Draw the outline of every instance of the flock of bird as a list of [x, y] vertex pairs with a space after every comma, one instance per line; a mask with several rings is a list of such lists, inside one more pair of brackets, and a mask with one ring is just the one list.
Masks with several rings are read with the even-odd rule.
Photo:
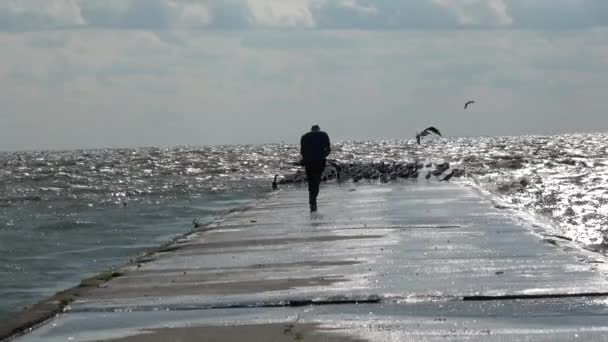
[[[384, 183], [400, 178], [403, 179], [418, 179], [421, 173], [424, 172], [424, 178], [428, 180], [434, 177], [441, 181], [448, 181], [452, 178], [460, 177], [465, 175], [465, 170], [454, 168], [448, 173], [445, 172], [451, 169], [448, 162], [438, 164], [430, 163], [425, 165], [417, 162], [411, 163], [402, 162], [384, 163], [343, 163], [333, 160], [329, 160], [322, 179], [325, 181], [335, 179], [339, 182], [349, 180], [351, 180], [356, 183], [363, 179], [370, 180], [378, 180]], [[275, 175], [272, 185], [273, 190], [277, 189], [279, 184], [283, 184], [300, 183], [306, 181], [306, 174], [301, 170], [294, 174], [286, 176], [277, 183], [277, 179], [279, 175]], [[441, 137], [441, 132], [436, 128], [432, 126], [416, 133], [416, 143], [421, 145], [421, 139], [431, 134], [435, 134]], [[464, 109], [476, 102], [471, 100], [464, 103]]]
[[[360, 162], [341, 163], [335, 160], [329, 160], [322, 177], [322, 181], [334, 180], [341, 182], [350, 180], [355, 183], [364, 180], [372, 181], [377, 180], [383, 183], [387, 183], [399, 179], [417, 179], [423, 177], [429, 181], [432, 177], [440, 181], [448, 181], [453, 178], [461, 177], [465, 175], [464, 169], [454, 168], [450, 169], [450, 164], [446, 162], [438, 164], [432, 163], [423, 164], [418, 162], [366, 163]], [[306, 176], [304, 171], [300, 170], [295, 173], [287, 176], [277, 182], [278, 175], [275, 176], [273, 183], [273, 189], [277, 189], [278, 184], [288, 184], [301, 183], [306, 181]]]

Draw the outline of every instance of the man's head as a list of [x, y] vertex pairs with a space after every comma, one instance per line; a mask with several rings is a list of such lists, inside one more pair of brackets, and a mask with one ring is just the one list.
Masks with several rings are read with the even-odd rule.
[[319, 125], [316, 124], [312, 126], [311, 129], [312, 132], [316, 132], [320, 131], [320, 129]]

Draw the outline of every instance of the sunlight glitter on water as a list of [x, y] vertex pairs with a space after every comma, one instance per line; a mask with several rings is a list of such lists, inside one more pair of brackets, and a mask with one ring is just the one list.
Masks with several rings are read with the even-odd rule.
[[[126, 257], [147, 246], [156, 245], [189, 229], [193, 218], [198, 216], [211, 217], [224, 209], [240, 205], [269, 190], [272, 178], [276, 173], [283, 177], [298, 172], [299, 146], [283, 144], [260, 145], [113, 149], [62, 151], [0, 152], [0, 250], [6, 251], [0, 257], [2, 279], [13, 276], [17, 283], [43, 283], [58, 275], [69, 282], [81, 278], [80, 270], [92, 264], [102, 264], [104, 268], [122, 263]], [[429, 140], [418, 146], [413, 140], [371, 141], [348, 141], [334, 144], [331, 158], [344, 163], [415, 162], [450, 163], [451, 168], [465, 169], [466, 177], [460, 181], [469, 182], [485, 189], [510, 207], [544, 217], [552, 221], [560, 233], [583, 245], [591, 245], [600, 252], [605, 250], [608, 225], [608, 133], [541, 136], [454, 138]], [[86, 264], [68, 263], [58, 255], [71, 254]], [[64, 287], [64, 282], [47, 285], [53, 289]], [[48, 260], [60, 260], [60, 268]]]

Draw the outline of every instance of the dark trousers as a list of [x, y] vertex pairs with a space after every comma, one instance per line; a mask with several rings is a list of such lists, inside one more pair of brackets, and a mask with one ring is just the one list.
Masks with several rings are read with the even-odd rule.
[[316, 210], [316, 200], [319, 192], [319, 188], [323, 171], [325, 167], [325, 161], [314, 161], [305, 163], [306, 176], [308, 181], [309, 199], [309, 203], [311, 207], [311, 210]]

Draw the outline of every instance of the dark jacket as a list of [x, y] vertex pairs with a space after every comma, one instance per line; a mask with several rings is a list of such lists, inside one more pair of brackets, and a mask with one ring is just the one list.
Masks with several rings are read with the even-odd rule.
[[301, 148], [300, 152], [302, 156], [304, 164], [305, 163], [321, 161], [324, 161], [326, 157], [330, 154], [331, 150], [330, 144], [330, 140], [328, 136], [325, 132], [321, 131], [313, 132], [312, 131], [303, 135], [301, 139]]

